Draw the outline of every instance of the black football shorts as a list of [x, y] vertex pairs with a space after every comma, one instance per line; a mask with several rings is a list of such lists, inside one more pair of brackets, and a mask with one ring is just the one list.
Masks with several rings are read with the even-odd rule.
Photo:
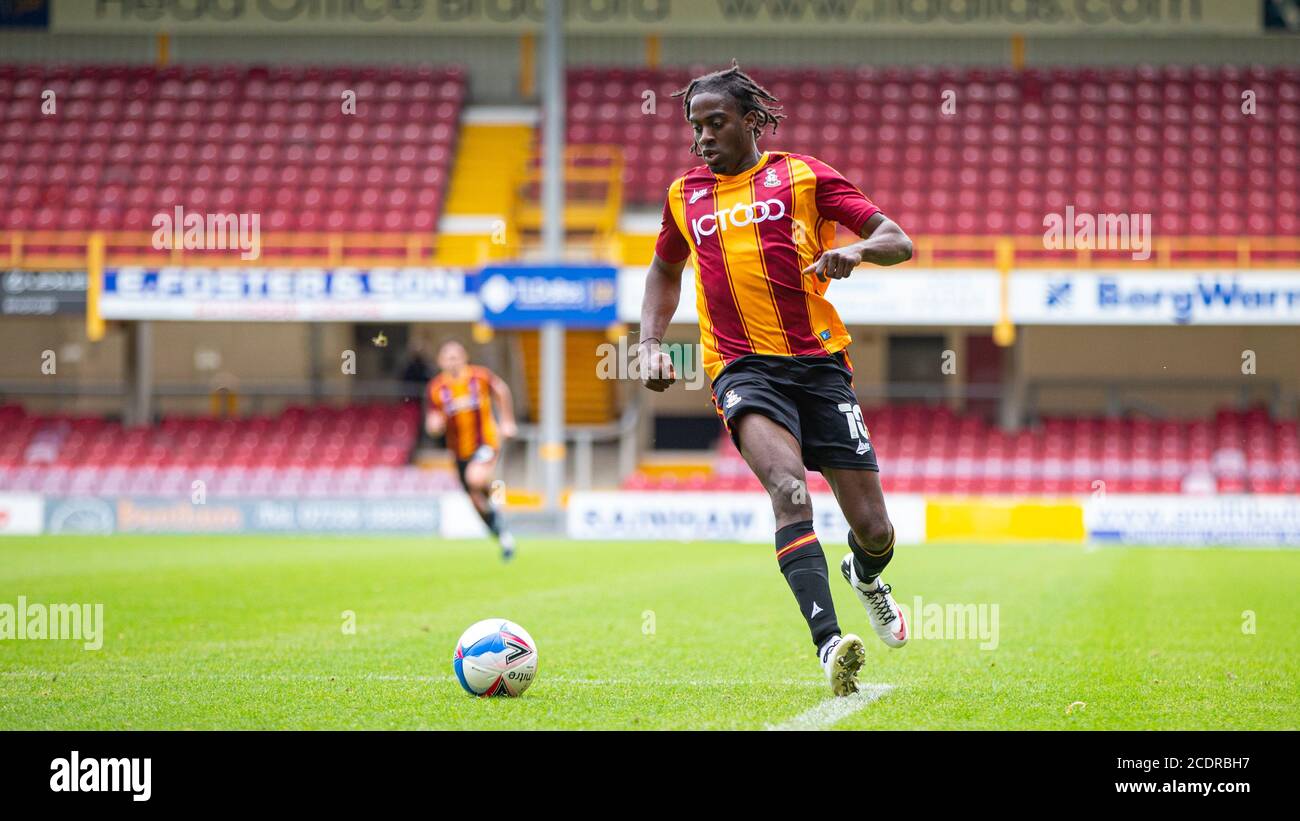
[[744, 413], [757, 412], [781, 424], [799, 441], [805, 467], [819, 472], [823, 467], [879, 471], [878, 461], [852, 383], [851, 364], [843, 351], [824, 356], [791, 356], [745, 355], [728, 364], [713, 383], [713, 399], [716, 408], [738, 449], [736, 422]]
[[496, 450], [489, 445], [480, 445], [468, 459], [457, 459], [456, 464], [457, 472], [462, 486], [468, 491], [469, 487], [467, 482], [466, 473], [468, 465], [478, 462], [491, 461], [496, 455]]

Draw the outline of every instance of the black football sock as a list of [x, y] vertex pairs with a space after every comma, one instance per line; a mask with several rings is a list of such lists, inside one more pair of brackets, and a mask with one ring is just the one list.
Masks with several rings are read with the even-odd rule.
[[485, 525], [494, 536], [499, 536], [500, 533], [497, 512], [490, 504], [487, 510], [478, 512]]
[[840, 632], [834, 609], [828, 578], [827, 564], [823, 550], [814, 532], [812, 519], [782, 527], [776, 533], [775, 541], [778, 564], [789, 585], [808, 624], [813, 643], [819, 650], [828, 639]]
[[850, 529], [847, 541], [854, 557], [855, 571], [859, 580], [868, 584], [875, 580], [883, 571], [893, 557], [896, 532], [891, 523], [891, 533], [888, 545], [880, 551], [874, 553], [870, 552], [859, 543]]

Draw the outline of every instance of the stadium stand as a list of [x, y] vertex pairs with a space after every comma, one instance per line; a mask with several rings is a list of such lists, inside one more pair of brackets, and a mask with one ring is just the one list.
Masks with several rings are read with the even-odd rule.
[[[861, 68], [854, 70], [746, 68], [783, 102], [790, 119], [761, 145], [812, 154], [838, 168], [914, 234], [1040, 234], [1044, 213], [1073, 205], [1080, 211], [1153, 212], [1156, 232], [1163, 235], [1294, 235], [1300, 232], [1300, 69], [1295, 67], [1169, 66], [1088, 68]], [[626, 200], [658, 206], [670, 181], [699, 159], [689, 156], [679, 100], [669, 95], [697, 73], [691, 69], [587, 68], [569, 71], [567, 138], [574, 143], [624, 145]], [[656, 92], [653, 117], [642, 113], [645, 89]], [[1254, 113], [1243, 112], [1243, 91], [1255, 94]], [[940, 110], [945, 91], [953, 91], [951, 116]]]
[[[414, 404], [290, 407], [275, 417], [253, 416], [234, 419], [170, 416], [153, 428], [129, 428], [97, 417], [28, 414], [18, 405], [0, 406], [0, 490], [71, 494], [170, 494], [187, 490], [195, 477], [205, 478], [211, 492], [227, 495], [417, 495], [454, 488], [454, 475], [406, 465], [418, 435], [418, 410]], [[870, 411], [872, 437], [887, 459], [886, 488], [897, 492], [1067, 494], [1095, 492], [1094, 480], [1104, 479], [1106, 492], [1139, 493], [1219, 492], [1224, 493], [1300, 493], [1300, 428], [1295, 421], [1273, 420], [1262, 407], [1246, 411], [1222, 410], [1212, 419], [1181, 421], [1140, 418], [1046, 417], [1034, 428], [1008, 434], [975, 415], [956, 414], [940, 405], [895, 404]], [[640, 470], [623, 481], [624, 489], [695, 490], [756, 490], [760, 488], [728, 437], [721, 436], [709, 470]], [[813, 491], [829, 490], [819, 473], [808, 475]]]
[[[259, 211], [264, 231], [433, 231], [443, 205], [462, 105], [466, 95], [464, 71], [456, 67], [312, 67], [87, 65], [0, 65], [0, 229], [150, 231], [152, 216], [180, 204], [195, 211]], [[42, 114], [42, 92], [54, 91], [58, 118]], [[343, 112], [346, 91], [355, 92], [358, 118]]]
[[[1102, 68], [860, 68], [852, 71], [785, 67], [753, 70], [783, 102], [791, 118], [767, 144], [815, 154], [857, 181], [915, 234], [1040, 234], [1044, 210], [1151, 211], [1160, 235], [1294, 235], [1300, 232], [1300, 68], [1287, 67], [1127, 66]], [[12, 230], [150, 230], [153, 215], [183, 202], [190, 209], [258, 211], [265, 231], [433, 231], [446, 198], [466, 80], [461, 68], [0, 65], [0, 228]], [[624, 197], [629, 203], [658, 205], [669, 182], [689, 164], [678, 99], [669, 96], [693, 75], [689, 68], [653, 70], [601, 66], [569, 71], [568, 139], [573, 143], [623, 146]], [[356, 91], [358, 107], [377, 106], [377, 116], [349, 118], [340, 105], [344, 90]], [[58, 119], [43, 115], [41, 93], [55, 91]], [[642, 112], [644, 88], [655, 91], [658, 104], [650, 117]], [[1247, 87], [1257, 96], [1254, 114], [1243, 113], [1241, 95]], [[955, 95], [951, 117], [934, 104], [950, 89]]]
[[29, 415], [18, 405], [0, 405], [0, 490], [58, 495], [189, 495], [194, 479], [206, 481], [208, 493], [218, 496], [326, 497], [339, 495], [372, 497], [421, 496], [456, 488], [454, 473], [419, 469], [406, 463], [419, 437], [419, 405], [407, 403], [315, 407], [291, 406], [276, 416], [250, 416], [224, 419], [171, 416], [150, 428], [130, 428], [96, 417], [64, 415]]
[[[1103, 480], [1105, 492], [1142, 493], [1216, 492], [1225, 493], [1300, 493], [1300, 428], [1295, 421], [1274, 421], [1262, 407], [1247, 411], [1221, 410], [1211, 419], [1180, 421], [1127, 418], [1046, 417], [1035, 428], [1007, 434], [976, 415], [956, 414], [944, 406], [898, 404], [867, 411], [873, 439], [887, 467], [881, 478], [887, 491], [971, 494], [1087, 494], [1100, 490], [1093, 482]], [[700, 490], [757, 490], [761, 489], [727, 435], [719, 440], [711, 471], [638, 471], [624, 482], [625, 489]], [[820, 474], [809, 474], [810, 490], [830, 492]]]
[[[762, 145], [814, 154], [836, 166], [917, 236], [1041, 234], [1043, 212], [1064, 209], [1152, 212], [1160, 235], [1300, 236], [1300, 71], [1297, 67], [1170, 66], [1086, 68], [749, 68], [783, 103], [791, 119]], [[466, 93], [466, 74], [458, 67], [349, 67], [0, 65], [0, 231], [149, 231], [153, 215], [183, 203], [188, 210], [257, 210], [265, 232], [434, 232], [445, 205]], [[187, 487], [201, 467], [215, 492], [238, 495], [418, 494], [455, 487], [452, 474], [407, 466], [419, 421], [400, 406], [291, 407], [278, 416], [231, 420], [167, 417], [154, 429], [137, 429], [90, 417], [29, 415], [16, 406], [0, 406], [0, 490], [70, 493], [169, 493]], [[966, 493], [1087, 493], [1101, 476], [1110, 492], [1177, 492], [1204, 487], [1205, 477], [1220, 492], [1300, 493], [1296, 423], [1272, 420], [1264, 411], [1225, 411], [1208, 421], [1051, 417], [1020, 433], [1005, 433], [976, 415], [955, 415], [942, 406], [891, 405], [872, 411], [869, 421], [889, 467], [884, 478], [888, 490]], [[678, 99], [672, 97], [701, 67], [648, 69], [602, 66], [569, 70], [568, 140], [580, 146], [620, 146], [625, 201], [658, 209], [668, 182], [693, 163]], [[757, 485], [724, 435], [710, 471], [638, 472], [623, 481], [626, 488], [757, 489]], [[604, 423], [615, 417], [617, 403], [609, 383], [577, 383], [593, 371], [568, 370], [569, 423]], [[537, 337], [524, 334], [522, 351], [530, 405], [537, 406]], [[350, 118], [340, 104], [348, 89], [376, 116]], [[41, 93], [53, 89], [60, 107], [58, 121], [41, 114]], [[1261, 103], [1249, 115], [1241, 109], [1247, 87]], [[956, 104], [950, 117], [937, 104], [950, 89]], [[656, 92], [656, 111], [643, 112], [645, 89]]]

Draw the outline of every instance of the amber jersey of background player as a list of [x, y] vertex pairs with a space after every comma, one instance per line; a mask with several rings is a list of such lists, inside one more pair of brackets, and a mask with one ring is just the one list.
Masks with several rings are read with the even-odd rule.
[[428, 398], [431, 407], [443, 413], [447, 418], [445, 434], [448, 448], [459, 462], [469, 460], [480, 447], [486, 446], [497, 452], [499, 448], [499, 437], [492, 410], [491, 385], [493, 375], [487, 368], [468, 364], [456, 376], [444, 371], [433, 378], [428, 385]]

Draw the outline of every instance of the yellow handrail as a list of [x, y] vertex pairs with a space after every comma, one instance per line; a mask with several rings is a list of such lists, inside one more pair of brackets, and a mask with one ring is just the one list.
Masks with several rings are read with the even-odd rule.
[[[182, 265], [213, 267], [295, 267], [386, 266], [425, 267], [434, 265], [439, 239], [434, 233], [369, 232], [264, 232], [260, 238], [261, 256], [245, 261], [237, 250], [154, 249], [152, 232], [30, 231], [0, 231], [0, 256], [10, 268], [84, 268], [92, 235], [103, 237], [103, 263], [107, 267]], [[1212, 266], [1233, 269], [1300, 268], [1300, 236], [1196, 236], [1156, 238], [1149, 260], [1132, 260], [1131, 252], [1093, 249], [1055, 250], [1045, 248], [1041, 236], [948, 235], [914, 236], [915, 253], [912, 265], [920, 267], [994, 266], [998, 247], [1009, 247], [1014, 268], [1183, 268]], [[591, 203], [603, 226], [608, 223], [607, 246], [629, 249], [616, 255], [626, 265], [648, 264], [644, 242], [623, 242], [616, 229], [621, 199], [621, 174], [607, 198]]]
[[153, 246], [154, 233], [149, 231], [0, 231], [0, 258], [7, 258], [11, 267], [49, 268], [84, 266], [91, 235], [102, 236], [104, 265], [111, 267], [129, 265], [188, 265], [218, 267], [321, 266], [432, 266], [437, 248], [437, 237], [434, 233], [360, 232], [263, 232], [259, 237], [260, 257], [244, 260], [239, 249], [216, 250], [158, 249]]

